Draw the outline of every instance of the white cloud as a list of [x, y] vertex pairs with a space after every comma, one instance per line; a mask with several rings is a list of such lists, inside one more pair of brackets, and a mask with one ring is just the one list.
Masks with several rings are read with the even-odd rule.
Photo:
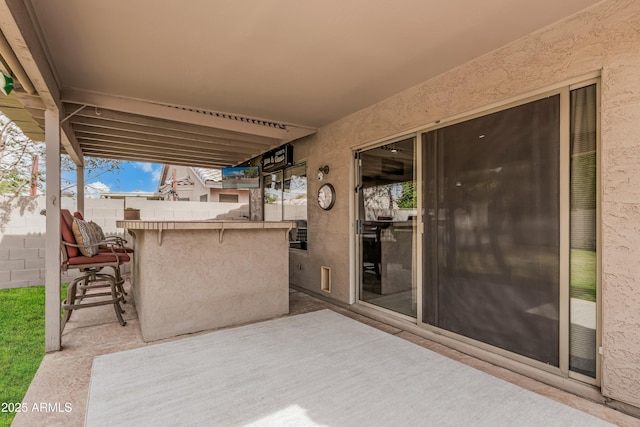
[[85, 198], [99, 198], [101, 193], [109, 192], [111, 191], [109, 186], [101, 182], [96, 182], [85, 186]]
[[142, 170], [142, 171], [150, 174], [153, 183], [157, 183], [159, 182], [162, 170], [162, 165], [155, 164], [147, 162], [133, 162], [134, 167]]
[[152, 163], [144, 162], [137, 162], [133, 165], [138, 168], [144, 171], [144, 172], [151, 173], [153, 172], [153, 165]]

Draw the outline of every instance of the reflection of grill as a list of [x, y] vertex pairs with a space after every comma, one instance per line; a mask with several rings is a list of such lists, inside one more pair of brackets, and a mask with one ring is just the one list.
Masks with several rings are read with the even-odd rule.
[[296, 240], [299, 241], [306, 242], [307, 240], [307, 228], [298, 228], [297, 231], [296, 236]]
[[290, 234], [290, 248], [304, 249], [305, 251], [307, 248], [307, 227], [301, 227], [292, 230]]
[[362, 247], [362, 251], [363, 273], [367, 271], [373, 271], [378, 279], [381, 279], [381, 245], [380, 241], [381, 233], [381, 227], [373, 224], [369, 224], [365, 223], [363, 226]]

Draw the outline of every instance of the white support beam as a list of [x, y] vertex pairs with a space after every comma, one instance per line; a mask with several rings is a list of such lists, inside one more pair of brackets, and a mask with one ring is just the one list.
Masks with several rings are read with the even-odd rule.
[[61, 318], [60, 313], [61, 277], [60, 273], [61, 257], [60, 249], [61, 235], [61, 221], [60, 205], [61, 197], [60, 172], [61, 168], [60, 155], [60, 137], [59, 114], [57, 110], [46, 110], [45, 115], [46, 169], [47, 173], [46, 188], [46, 238], [45, 249], [46, 253], [45, 268], [45, 352], [59, 351], [61, 347]]
[[[235, 120], [186, 109], [172, 107], [150, 102], [73, 89], [67, 89], [61, 95], [63, 102], [73, 103], [135, 114], [214, 128], [227, 130], [277, 139], [281, 141], [289, 141], [315, 133], [316, 129], [296, 125], [284, 124], [285, 129], [257, 124], [245, 121]], [[227, 114], [233, 117], [234, 114]]]
[[77, 166], [76, 172], [77, 194], [76, 210], [80, 212], [84, 217], [85, 213], [85, 209], [84, 207], [85, 195], [84, 170], [84, 166]]

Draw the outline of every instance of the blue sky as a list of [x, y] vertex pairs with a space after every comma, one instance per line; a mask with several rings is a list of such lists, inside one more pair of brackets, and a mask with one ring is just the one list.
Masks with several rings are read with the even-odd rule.
[[[157, 164], [142, 162], [122, 162], [122, 170], [118, 172], [91, 171], [90, 175], [85, 170], [85, 197], [99, 197], [98, 193], [103, 192], [131, 192], [135, 191], [152, 192], [156, 192], [162, 168], [162, 164]], [[68, 179], [75, 184], [75, 175]], [[65, 187], [64, 182], [61, 186]]]

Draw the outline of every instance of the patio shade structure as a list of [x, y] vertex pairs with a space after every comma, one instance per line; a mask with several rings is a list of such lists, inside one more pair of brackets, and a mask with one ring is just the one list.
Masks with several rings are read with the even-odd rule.
[[[84, 156], [206, 167], [222, 167], [240, 164], [284, 143], [310, 136], [326, 125], [489, 52], [527, 34], [599, 2], [595, 0], [545, 1], [536, 2], [507, 0], [446, 2], [404, 1], [398, 3], [366, 0], [307, 2], [291, 0], [268, 0], [247, 2], [196, 0], [188, 2], [53, 0], [0, 0], [0, 64], [6, 73], [14, 77], [15, 90], [8, 96], [0, 96], [0, 107], [30, 138], [47, 141], [47, 176], [59, 174], [59, 153], [67, 153], [79, 167], [80, 183]], [[59, 182], [50, 178], [47, 183], [47, 352], [60, 349], [59, 316]]]

